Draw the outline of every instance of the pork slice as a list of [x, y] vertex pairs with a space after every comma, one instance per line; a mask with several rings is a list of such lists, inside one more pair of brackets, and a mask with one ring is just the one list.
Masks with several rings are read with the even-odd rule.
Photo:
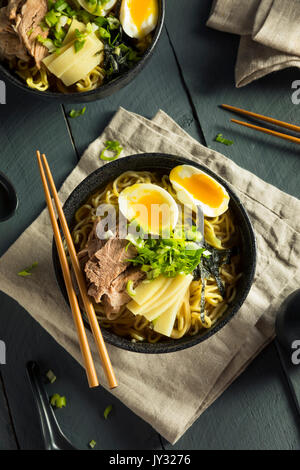
[[128, 281], [133, 281], [133, 287], [135, 287], [144, 279], [146, 274], [137, 268], [135, 267], [129, 267], [114, 280], [111, 285], [107, 292], [103, 296], [103, 300], [102, 298], [105, 313], [108, 319], [111, 319], [112, 315], [119, 312], [121, 308], [128, 303], [131, 299], [126, 289]]
[[27, 0], [23, 5], [20, 11], [17, 15], [16, 18], [15, 28], [29, 54], [35, 59], [36, 65], [39, 69], [41, 66], [41, 62], [48, 54], [48, 49], [37, 40], [37, 36], [40, 35], [45, 38], [48, 36], [48, 30], [44, 32], [40, 26], [41, 22], [44, 18], [48, 10], [47, 0]]
[[9, 60], [16, 57], [25, 61], [29, 61], [29, 57], [25, 48], [19, 37], [15, 32], [11, 24], [7, 15], [6, 7], [0, 8], [0, 58]]
[[92, 230], [89, 235], [87, 242], [87, 246], [88, 252], [89, 257], [92, 258], [95, 253], [96, 252], [104, 246], [107, 240], [99, 239], [97, 235], [96, 229], [99, 222], [100, 222], [100, 218], [97, 218], [94, 223]]
[[17, 15], [17, 12], [19, 8], [24, 2], [26, 0], [9, 0], [7, 7], [6, 6], [7, 11], [7, 15], [10, 20], [15, 20]]
[[109, 288], [113, 280], [124, 271], [125, 271], [129, 264], [126, 259], [136, 257], [136, 248], [131, 244], [126, 252], [127, 241], [119, 238], [113, 238], [108, 240], [101, 249], [94, 253], [93, 257], [85, 264], [85, 271], [87, 279], [91, 284], [88, 291], [89, 295], [93, 296], [96, 302], [99, 302], [102, 296]]

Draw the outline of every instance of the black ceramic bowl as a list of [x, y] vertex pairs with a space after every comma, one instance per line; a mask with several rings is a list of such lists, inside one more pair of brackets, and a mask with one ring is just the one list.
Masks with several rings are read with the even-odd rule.
[[8, 178], [0, 171], [0, 222], [5, 221], [12, 217], [17, 209], [18, 205], [18, 198], [14, 187]]
[[165, 11], [165, 0], [158, 0], [159, 6], [159, 14], [158, 23], [154, 33], [152, 44], [145, 52], [141, 59], [133, 68], [106, 84], [94, 90], [81, 93], [73, 93], [65, 94], [57, 92], [53, 92], [47, 91], [43, 92], [29, 88], [19, 77], [4, 64], [0, 62], [0, 71], [5, 79], [30, 94], [33, 98], [36, 97], [48, 100], [56, 101], [62, 103], [76, 103], [89, 102], [105, 98], [116, 92], [131, 82], [139, 73], [150, 59], [160, 37], [164, 21]]
[[[230, 206], [241, 234], [241, 255], [243, 275], [239, 281], [236, 297], [225, 313], [212, 328], [200, 332], [194, 336], [185, 336], [178, 340], [168, 339], [163, 342], [154, 344], [146, 343], [133, 343], [129, 340], [118, 336], [108, 330], [102, 329], [105, 341], [118, 347], [135, 352], [146, 353], [165, 353], [178, 351], [195, 345], [207, 339], [221, 329], [237, 312], [243, 303], [250, 289], [254, 277], [256, 261], [256, 243], [252, 226], [245, 209], [236, 195], [223, 179], [202, 165], [178, 156], [162, 154], [139, 154], [120, 159], [105, 165], [91, 174], [76, 187], [64, 204], [64, 211], [70, 228], [74, 227], [74, 215], [77, 210], [88, 198], [91, 194], [111, 181], [127, 170], [146, 171], [159, 171], [168, 174], [173, 167], [184, 164], [192, 165], [208, 173], [223, 185], [230, 195]], [[58, 284], [67, 302], [68, 300], [55, 244], [53, 240], [53, 261]]]

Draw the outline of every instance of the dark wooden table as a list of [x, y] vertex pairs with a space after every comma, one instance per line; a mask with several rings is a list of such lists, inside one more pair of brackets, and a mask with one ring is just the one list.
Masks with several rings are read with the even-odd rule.
[[[0, 256], [37, 216], [45, 205], [34, 154], [35, 148], [46, 151], [59, 186], [77, 163], [87, 145], [100, 134], [119, 106], [151, 118], [161, 108], [177, 121], [186, 131], [205, 145], [222, 152], [238, 164], [292, 195], [300, 197], [299, 177], [300, 169], [299, 146], [235, 126], [229, 122], [229, 114], [217, 107], [223, 102], [231, 104], [294, 123], [299, 122], [299, 106], [291, 104], [292, 82], [300, 77], [298, 69], [289, 69], [269, 76], [240, 90], [234, 87], [234, 66], [238, 43], [237, 37], [208, 29], [205, 25], [211, 4], [211, 0], [167, 0], [166, 24], [156, 52], [148, 66], [131, 85], [108, 99], [87, 105], [86, 114], [78, 119], [68, 119], [68, 111], [72, 108], [31, 99], [14, 88], [7, 86], [7, 105], [0, 105], [0, 170], [8, 175], [16, 187], [20, 202], [16, 215], [9, 221], [0, 225]], [[91, 439], [96, 440], [98, 449], [173, 449], [170, 445], [149, 426], [103, 389], [88, 390], [83, 369], [13, 300], [0, 292], [0, 339], [5, 341], [7, 348], [7, 365], [0, 365], [0, 449], [42, 449], [42, 443], [38, 419], [25, 373], [25, 363], [31, 359], [37, 360], [44, 371], [53, 369], [60, 380], [48, 387], [49, 393], [58, 392], [67, 396], [68, 406], [56, 414], [63, 430], [76, 447], [85, 449]], [[285, 382], [274, 344], [270, 344], [218, 400], [208, 409], [176, 444], [174, 449], [297, 449], [300, 445], [299, 422]], [[219, 131], [234, 141], [234, 145], [227, 147], [213, 140]], [[104, 420], [103, 411], [108, 404], [113, 404], [114, 408], [108, 420]]]

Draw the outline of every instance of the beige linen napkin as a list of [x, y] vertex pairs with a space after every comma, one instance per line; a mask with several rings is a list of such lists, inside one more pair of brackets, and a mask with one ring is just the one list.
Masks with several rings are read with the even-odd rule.
[[237, 0], [214, 0], [210, 16], [206, 25], [219, 30], [241, 35], [235, 71], [236, 86], [241, 87], [272, 72], [289, 67], [300, 67], [300, 30], [299, 26], [300, 16], [300, 0], [248, 0], [244, 2]]
[[[202, 163], [227, 180], [232, 186], [245, 205], [252, 220], [256, 234], [258, 249], [258, 264], [255, 280], [248, 297], [237, 315], [218, 333], [203, 343], [192, 348], [171, 354], [145, 355], [125, 351], [108, 345], [108, 351], [120, 385], [112, 393], [137, 414], [149, 423], [171, 443], [175, 443], [197, 418], [225, 389], [274, 336], [274, 315], [283, 299], [300, 285], [299, 253], [300, 249], [300, 201], [284, 193], [241, 168], [221, 154], [201, 145], [187, 134], [161, 110], [151, 121], [120, 108], [101, 136], [88, 147], [78, 165], [64, 183], [60, 191], [60, 197], [63, 202], [73, 189], [90, 173], [103, 164], [98, 158], [106, 140], [119, 140], [125, 151], [125, 155], [144, 152], [156, 152], [177, 154]], [[45, 209], [36, 220], [9, 249], [0, 260], [0, 288], [19, 302], [73, 357], [82, 362], [71, 314], [56, 284], [51, 257], [52, 232], [47, 211]], [[21, 269], [37, 260], [39, 265], [30, 277], [22, 278], [15, 274]], [[103, 385], [107, 385], [98, 359], [96, 367]], [[93, 355], [97, 359], [97, 354], [90, 334], [88, 333]]]

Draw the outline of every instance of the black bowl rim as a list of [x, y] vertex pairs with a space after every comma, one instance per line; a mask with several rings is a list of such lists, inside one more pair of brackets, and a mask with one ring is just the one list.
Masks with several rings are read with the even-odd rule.
[[18, 199], [17, 193], [13, 185], [6, 175], [0, 171], [0, 185], [4, 186], [8, 192], [9, 198], [12, 203], [12, 207], [10, 211], [8, 212], [6, 216], [2, 217], [0, 217], [0, 222], [2, 222], [6, 221], [12, 217], [15, 213], [18, 207], [19, 202]]
[[158, 0], [160, 8], [158, 23], [156, 27], [155, 32], [151, 46], [147, 49], [139, 62], [132, 68], [113, 80], [102, 86], [93, 90], [80, 93], [76, 92], [65, 94], [57, 92], [41, 91], [30, 88], [7, 69], [7, 67], [0, 62], [0, 71], [8, 81], [24, 91], [32, 95], [45, 100], [50, 99], [72, 103], [72, 101], [81, 102], [89, 101], [90, 97], [95, 96], [95, 101], [99, 99], [107, 97], [109, 94], [109, 90], [116, 87], [116, 91], [125, 86], [138, 74], [139, 74], [144, 67], [151, 56], [160, 38], [165, 18], [165, 0]]
[[[147, 168], [147, 159], [160, 157], [167, 158], [175, 162], [176, 165], [183, 164], [193, 165], [209, 174], [223, 185], [235, 203], [242, 216], [248, 231], [251, 243], [251, 261], [247, 279], [247, 284], [238, 302], [233, 302], [233, 306], [231, 312], [214, 326], [200, 336], [185, 336], [177, 340], [172, 340], [172, 342], [150, 343], [133, 343], [128, 339], [121, 337], [102, 328], [102, 333], [105, 341], [114, 346], [132, 352], [150, 354], [158, 354], [175, 352], [192, 347], [204, 341], [212, 336], [222, 329], [233, 317], [241, 307], [249, 293], [253, 282], [256, 266], [257, 252], [256, 239], [251, 221], [247, 212], [239, 198], [229, 184], [220, 176], [202, 164], [186, 158], [174, 155], [161, 153], [142, 153], [128, 156], [118, 160], [110, 162], [99, 168], [90, 174], [74, 189], [65, 202], [63, 208], [67, 208], [78, 191], [87, 184], [87, 181], [99, 175], [105, 169], [118, 169], [121, 161], [122, 167], [120, 170], [120, 174], [130, 168], [130, 164], [136, 160], [145, 160], [145, 171]], [[57, 283], [68, 305], [69, 305], [67, 294], [65, 288], [61, 270], [54, 238], [53, 237], [52, 250], [52, 257]], [[84, 318], [86, 325], [90, 328], [87, 320]], [[140, 169], [136, 171], [144, 171]]]

